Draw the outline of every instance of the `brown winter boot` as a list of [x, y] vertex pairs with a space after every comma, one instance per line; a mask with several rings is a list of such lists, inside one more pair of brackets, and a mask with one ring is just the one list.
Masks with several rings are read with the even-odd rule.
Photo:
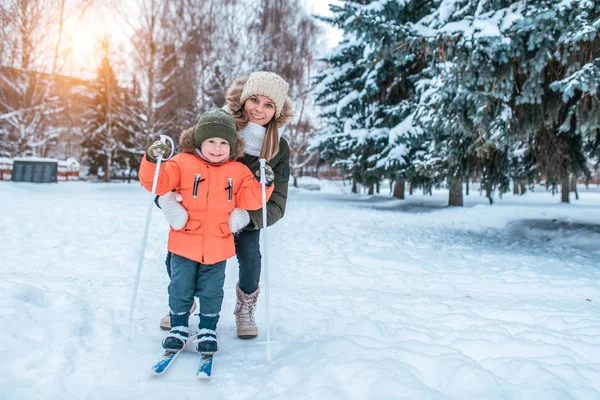
[[249, 339], [257, 337], [258, 331], [255, 322], [254, 312], [255, 312], [257, 301], [260, 290], [259, 287], [253, 294], [247, 294], [242, 291], [239, 286], [239, 281], [236, 286], [236, 292], [237, 298], [236, 307], [234, 311], [234, 314], [236, 318], [237, 336], [242, 339]]
[[[168, 313], [161, 319], [160, 324], [160, 328], [163, 330], [167, 330], [167, 331], [171, 329], [170, 314], [171, 313]], [[190, 316], [196, 309], [196, 301], [194, 300], [190, 310]]]

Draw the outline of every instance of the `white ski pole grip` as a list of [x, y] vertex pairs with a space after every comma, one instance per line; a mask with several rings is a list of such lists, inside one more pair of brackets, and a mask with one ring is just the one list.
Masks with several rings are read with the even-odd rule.
[[262, 252], [263, 256], [263, 267], [262, 267], [264, 279], [265, 307], [266, 312], [267, 348], [267, 360], [271, 360], [270, 338], [270, 334], [269, 289], [270, 288], [269, 281], [268, 258], [267, 221], [267, 212], [266, 189], [266, 174], [265, 172], [266, 160], [261, 158], [259, 161], [260, 163], [260, 179], [262, 190], [262, 213], [263, 225], [261, 234], [263, 238]]
[[[154, 206], [154, 196], [155, 198], [157, 184], [160, 171], [160, 166], [163, 160], [162, 156], [159, 156], [156, 163], [156, 167], [153, 179], [152, 190], [152, 195], [149, 202], [144, 232], [143, 234], [135, 281], [130, 305], [128, 321], [129, 325], [128, 330], [128, 340], [130, 339], [133, 316], [137, 293], [139, 285], [145, 250], [153, 206]], [[160, 140], [164, 143], [170, 142], [171, 147], [171, 151], [166, 160], [170, 159], [173, 155], [175, 146], [173, 140], [168, 136], [164, 135], [160, 135]]]

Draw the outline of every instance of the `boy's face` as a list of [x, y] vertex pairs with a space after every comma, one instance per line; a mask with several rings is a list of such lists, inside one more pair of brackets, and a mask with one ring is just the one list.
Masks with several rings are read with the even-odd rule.
[[273, 117], [275, 113], [275, 106], [273, 101], [269, 98], [265, 96], [259, 95], [253, 95], [246, 100], [244, 104], [244, 110], [249, 119], [249, 121], [262, 126], [266, 125]]
[[229, 157], [230, 153], [230, 146], [228, 142], [224, 139], [217, 137], [213, 137], [207, 139], [203, 141], [201, 145], [200, 150], [202, 154], [209, 162], [214, 163], [218, 163], [225, 160]]

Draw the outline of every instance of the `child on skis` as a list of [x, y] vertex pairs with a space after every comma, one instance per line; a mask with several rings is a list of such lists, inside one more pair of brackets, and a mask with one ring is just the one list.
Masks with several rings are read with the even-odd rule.
[[[251, 210], [262, 208], [262, 196], [261, 185], [255, 177], [260, 177], [260, 170], [254, 174], [243, 164], [233, 161], [243, 153], [243, 143], [237, 136], [235, 120], [222, 109], [206, 111], [199, 119], [195, 127], [182, 134], [180, 144], [182, 152], [161, 164], [156, 193], [161, 196], [175, 189], [183, 196], [182, 204], [186, 209], [189, 216], [183, 229], [169, 231], [168, 249], [172, 254], [170, 259], [171, 281], [168, 287], [171, 329], [161, 346], [169, 350], [178, 350], [183, 348], [189, 337], [188, 319], [195, 296], [199, 298], [200, 312], [199, 332], [194, 341], [196, 351], [204, 353], [216, 352], [218, 348], [216, 329], [223, 298], [226, 260], [235, 254], [234, 239], [228, 225], [229, 216], [235, 207]], [[164, 143], [157, 141], [150, 146], [141, 163], [139, 173], [140, 183], [151, 192], [157, 157], [167, 157], [171, 149]], [[270, 167], [266, 166], [265, 173], [267, 200], [273, 191], [274, 174]]]

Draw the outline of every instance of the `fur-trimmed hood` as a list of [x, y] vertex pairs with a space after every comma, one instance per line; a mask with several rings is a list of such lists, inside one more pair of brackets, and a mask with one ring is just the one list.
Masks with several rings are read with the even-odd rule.
[[[196, 149], [194, 136], [195, 132], [195, 128], [190, 128], [183, 131], [180, 137], [179, 142], [179, 146], [182, 152], [196, 154]], [[235, 149], [231, 149], [230, 156], [230, 160], [236, 160], [244, 154], [244, 143], [242, 139], [238, 136], [236, 145]]]
[[[244, 86], [248, 79], [248, 76], [236, 78], [226, 92], [226, 108], [231, 115], [235, 117], [241, 117], [243, 105], [240, 101]], [[293, 104], [288, 95], [286, 99], [280, 115], [276, 120], [278, 127], [283, 126], [291, 120], [293, 116]]]

